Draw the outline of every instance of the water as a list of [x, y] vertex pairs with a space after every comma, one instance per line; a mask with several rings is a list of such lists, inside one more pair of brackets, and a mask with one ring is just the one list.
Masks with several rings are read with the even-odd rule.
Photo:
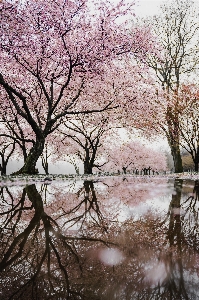
[[29, 184], [8, 184], [1, 187], [0, 219], [0, 299], [57, 299], [119, 300], [152, 299], [199, 299], [199, 229], [198, 225], [199, 199], [199, 181], [176, 179], [141, 177], [129, 177], [118, 177], [96, 178], [92, 180], [55, 180], [48, 182], [34, 181]]

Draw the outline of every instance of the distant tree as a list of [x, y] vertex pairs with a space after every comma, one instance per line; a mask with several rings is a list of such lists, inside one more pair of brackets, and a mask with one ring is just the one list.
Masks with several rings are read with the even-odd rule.
[[[106, 135], [110, 135], [113, 130], [109, 121], [108, 116], [104, 115], [95, 118], [83, 116], [76, 117], [76, 119], [66, 121], [59, 129], [60, 137], [62, 141], [62, 145], [63, 153], [67, 160], [74, 165], [77, 173], [79, 172], [77, 166], [77, 161], [83, 162], [84, 168], [84, 174], [93, 174], [93, 168], [99, 168], [102, 166], [99, 162], [99, 157], [103, 152], [103, 143], [105, 143]], [[63, 150], [67, 148], [68, 149], [67, 153]]]
[[108, 163], [103, 168], [109, 168], [116, 171], [122, 172], [122, 171], [126, 174], [129, 169], [135, 173], [143, 171], [143, 174], [153, 174], [158, 171], [162, 170], [166, 170], [166, 156], [158, 150], [154, 150], [140, 142], [136, 141], [124, 142], [119, 144], [117, 140], [117, 143], [113, 143], [107, 151], [107, 157]]

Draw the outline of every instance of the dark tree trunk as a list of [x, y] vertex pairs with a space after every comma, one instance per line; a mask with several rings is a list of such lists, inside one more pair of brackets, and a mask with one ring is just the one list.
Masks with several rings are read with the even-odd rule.
[[85, 148], [86, 154], [84, 161], [84, 174], [93, 174], [93, 167], [96, 165], [94, 165], [96, 153], [96, 149], [92, 149], [91, 156], [90, 158], [90, 152], [88, 148], [86, 150]]
[[1, 175], [6, 175], [7, 164], [5, 160], [2, 159], [1, 173]]
[[167, 120], [168, 130], [167, 137], [173, 159], [174, 165], [174, 172], [177, 173], [182, 173], [183, 171], [182, 160], [180, 150], [180, 142], [179, 123], [178, 115], [179, 113], [178, 111], [175, 107], [174, 111], [173, 108], [169, 107], [167, 109]]
[[176, 140], [175, 140], [171, 137], [172, 138], [168, 138], [169, 145], [171, 150], [171, 154], [173, 158], [174, 168], [174, 172], [177, 173], [182, 173], [183, 171], [182, 158], [181, 156], [179, 143], [176, 137]]
[[3, 175], [1, 176], [6, 175], [6, 170], [8, 161], [6, 161], [4, 154], [5, 153], [1, 153], [1, 157], [2, 163], [0, 167], [1, 175]]
[[24, 145], [21, 147], [22, 151], [24, 160], [24, 164], [26, 160], [28, 155], [27, 156], [27, 151], [25, 145]]
[[36, 164], [43, 151], [45, 142], [45, 138], [40, 138], [42, 139], [37, 139], [35, 144], [34, 145], [31, 149], [28, 155], [23, 167], [18, 171], [14, 173], [13, 174], [13, 175], [24, 174], [37, 174], [38, 172], [36, 169]]
[[90, 162], [89, 160], [85, 160], [84, 163], [84, 174], [92, 174], [92, 171], [93, 167]]
[[199, 161], [199, 147], [198, 145], [197, 150], [194, 158], [193, 151], [191, 154], [193, 161], [194, 161], [195, 171], [198, 172], [199, 168], [198, 169]]
[[199, 198], [199, 180], [196, 180], [195, 183], [194, 187], [193, 192], [195, 194], [195, 198], [198, 202]]
[[92, 174], [92, 167], [90, 163], [90, 156], [89, 149], [87, 147], [87, 140], [86, 142], [85, 151], [84, 166], [84, 174]]
[[0, 166], [1, 176], [6, 175], [6, 171], [7, 165], [5, 158], [4, 160], [4, 155], [1, 154], [1, 158], [2, 164]]
[[177, 173], [182, 173], [183, 171], [182, 160], [180, 151], [179, 146], [180, 145], [176, 145], [176, 146], [171, 147], [171, 153], [173, 158], [174, 166], [174, 172]]
[[195, 171], [198, 172], [198, 167], [199, 161], [197, 160], [194, 161]]
[[128, 173], [127, 172], [127, 167], [122, 167], [124, 174]]

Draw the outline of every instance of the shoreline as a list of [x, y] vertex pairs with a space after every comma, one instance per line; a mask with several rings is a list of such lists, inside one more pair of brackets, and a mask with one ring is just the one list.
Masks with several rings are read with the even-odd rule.
[[100, 174], [83, 174], [79, 175], [73, 174], [53, 174], [45, 175], [47, 174], [28, 175], [22, 174], [24, 175], [10, 175], [0, 176], [0, 187], [14, 185], [23, 185], [39, 183], [49, 184], [53, 181], [76, 180], [74, 181], [83, 180], [94, 180], [108, 178], [126, 178], [149, 179], [171, 179], [194, 180], [199, 180], [199, 173], [193, 173], [195, 172], [190, 173], [186, 172], [182, 173], [176, 173], [149, 175], [122, 174], [109, 174], [107, 171], [106, 173]]

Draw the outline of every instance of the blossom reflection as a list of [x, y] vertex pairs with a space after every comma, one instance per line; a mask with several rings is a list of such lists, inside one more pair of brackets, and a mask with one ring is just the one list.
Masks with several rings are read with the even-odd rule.
[[[0, 232], [1, 236], [0, 259], [1, 282], [0, 299], [12, 299], [114, 299], [155, 299], [177, 299], [189, 299], [191, 295], [197, 295], [199, 291], [197, 286], [194, 282], [193, 277], [199, 280], [199, 273], [198, 212], [198, 185], [194, 182], [187, 182], [178, 180], [172, 181], [163, 180], [151, 183], [152, 194], [150, 188], [151, 179], [127, 178], [124, 182], [122, 178], [102, 179], [94, 181], [70, 182], [53, 182], [46, 187], [34, 184], [18, 189], [5, 187], [1, 189], [1, 197], [2, 201], [0, 206], [1, 224]], [[155, 204], [165, 200], [165, 192], [168, 197], [168, 211], [164, 210], [165, 204], [156, 208]], [[148, 208], [137, 214], [137, 209], [140, 203]], [[159, 186], [155, 195], [154, 189], [155, 185]], [[124, 217], [120, 219], [121, 211]]]

